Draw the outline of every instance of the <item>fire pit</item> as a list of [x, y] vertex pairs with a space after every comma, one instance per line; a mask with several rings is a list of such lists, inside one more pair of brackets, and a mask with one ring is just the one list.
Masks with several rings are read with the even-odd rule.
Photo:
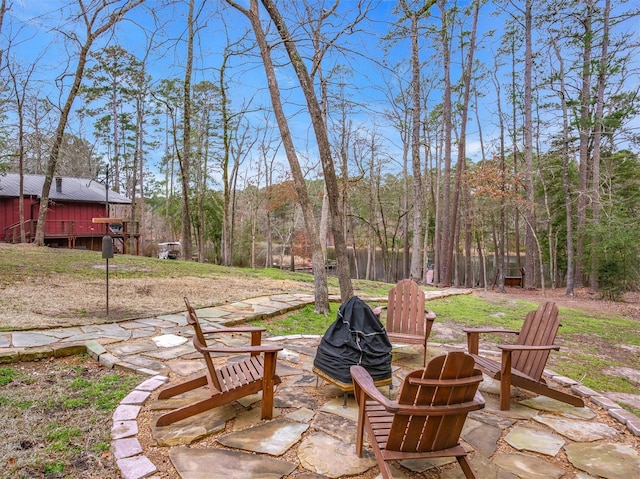
[[314, 361], [313, 372], [323, 379], [333, 384], [343, 391], [346, 406], [348, 393], [354, 390], [349, 369], [353, 365], [360, 365], [368, 371], [377, 386], [391, 385], [392, 381], [391, 366], [391, 351], [392, 347], [383, 325], [375, 315], [369, 306], [357, 296], [354, 296], [341, 305], [336, 320], [326, 331], [318, 347]]

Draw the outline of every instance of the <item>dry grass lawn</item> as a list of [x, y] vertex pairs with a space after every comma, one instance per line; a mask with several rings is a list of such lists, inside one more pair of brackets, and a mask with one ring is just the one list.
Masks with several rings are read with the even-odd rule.
[[[33, 265], [34, 255], [39, 255], [42, 262], [69, 255], [70, 251], [35, 247], [28, 245], [9, 245], [0, 243], [0, 270], [4, 270], [0, 278], [0, 330], [30, 329], [85, 325], [165, 314], [185, 310], [183, 297], [188, 296], [192, 303], [201, 306], [217, 305], [247, 298], [270, 294], [313, 291], [313, 284], [309, 282], [237, 274], [237, 269], [228, 270], [218, 267], [211, 275], [188, 275], [189, 263], [142, 258], [146, 263], [127, 262], [127, 256], [118, 256], [110, 261], [108, 286], [109, 316], [106, 315], [107, 295], [107, 280], [105, 260], [98, 254], [76, 253], [83, 260], [77, 268], [86, 268], [89, 272], [78, 271], [73, 263], [46, 265], [42, 266], [42, 274], [38, 274], [38, 265]], [[159, 271], [151, 270], [154, 266], [163, 267]], [[177, 268], [175, 274], [170, 270], [173, 265]]]
[[92, 359], [84, 356], [75, 356], [68, 358], [0, 366], [0, 477], [10, 479], [36, 478], [51, 479], [117, 478], [119, 474], [110, 447], [110, 433], [113, 409], [126, 394], [142, 380], [140, 376], [105, 368]]

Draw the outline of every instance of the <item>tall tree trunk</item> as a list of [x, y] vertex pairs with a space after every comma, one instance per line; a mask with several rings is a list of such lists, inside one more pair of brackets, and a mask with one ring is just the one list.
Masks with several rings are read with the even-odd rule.
[[272, 0], [261, 0], [263, 4], [277, 28], [299, 81], [305, 97], [315, 135], [326, 184], [330, 206], [331, 224], [335, 244], [337, 272], [342, 302], [353, 296], [353, 287], [351, 282], [345, 235], [345, 231], [340, 203], [340, 193], [331, 152], [331, 148], [321, 108], [314, 90], [313, 82], [305, 65], [278, 9]]
[[189, 0], [188, 25], [187, 55], [183, 88], [183, 151], [179, 158], [181, 172], [182, 194], [181, 228], [182, 256], [184, 260], [190, 261], [192, 258], [192, 241], [190, 204], [189, 199], [190, 195], [191, 145], [191, 80], [193, 64], [194, 20], [194, 4], [195, 0]]
[[232, 215], [231, 194], [229, 175], [229, 163], [231, 152], [231, 121], [228, 110], [227, 90], [225, 76], [228, 57], [227, 49], [225, 47], [219, 78], [219, 89], [221, 96], [221, 111], [223, 132], [222, 133], [223, 150], [222, 167], [223, 193], [223, 214], [222, 237], [222, 264], [228, 266], [232, 265], [232, 246], [233, 239], [231, 234], [232, 224], [231, 219]]
[[416, 281], [422, 281], [422, 275], [423, 209], [422, 186], [422, 173], [420, 153], [421, 121], [420, 67], [418, 37], [418, 18], [416, 14], [411, 14], [412, 71], [412, 137], [411, 141], [412, 165], [413, 218], [412, 225], [412, 245], [410, 269], [410, 277]]
[[[608, 60], [608, 55], [610, 20], [611, 4], [610, 0], [605, 0], [605, 6], [603, 23], [602, 46], [597, 84], [597, 94], [593, 136], [592, 193], [592, 219], [594, 231], [598, 231], [598, 226], [600, 222], [600, 172], [601, 150], [601, 142], [603, 126], [604, 106], [604, 91], [606, 83], [606, 79]], [[599, 262], [599, 255], [597, 254], [599, 239], [597, 233], [591, 236], [591, 265], [590, 286], [592, 290], [597, 291], [599, 288], [598, 278]]]
[[[25, 130], [24, 126], [25, 114], [24, 109], [27, 87], [31, 75], [36, 67], [35, 63], [31, 66], [25, 78], [21, 81], [18, 77], [18, 73], [8, 63], [7, 70], [10, 77], [16, 105], [18, 125], [18, 153], [19, 193], [18, 203], [19, 207], [20, 243], [26, 243], [25, 217], [24, 204], [24, 179], [25, 157]], [[4, 1], [0, 8], [0, 33], [1, 31], [1, 21], [6, 7]], [[2, 50], [0, 50], [0, 64], [2, 61]]]
[[298, 161], [294, 144], [282, 104], [274, 65], [270, 53], [271, 49], [267, 42], [266, 36], [259, 18], [259, 10], [257, 0], [251, 0], [249, 10], [230, 0], [225, 1], [243, 13], [249, 20], [255, 33], [265, 70], [274, 113], [277, 121], [286, 155], [290, 165], [296, 191], [310, 242], [312, 246], [312, 259], [314, 266], [315, 308], [316, 313], [325, 314], [329, 312], [327, 273], [323, 256], [312, 207], [303, 174]]
[[59, 154], [68, 120], [73, 104], [78, 94], [83, 76], [88, 54], [96, 39], [115, 25], [132, 9], [141, 4], [145, 0], [132, 0], [110, 13], [106, 13], [106, 18], [103, 23], [96, 27], [100, 16], [104, 10], [113, 5], [113, 2], [103, 2], [95, 5], [95, 11], [88, 11], [83, 3], [79, 1], [80, 12], [78, 17], [85, 20], [86, 37], [77, 55], [77, 62], [72, 84], [63, 106], [60, 111], [60, 115], [54, 136], [46, 168], [41, 197], [35, 239], [34, 244], [44, 246], [47, 211], [48, 213], [49, 193], [59, 158]]
[[580, 101], [580, 115], [578, 120], [579, 128], [579, 155], [580, 161], [578, 175], [577, 229], [576, 234], [577, 243], [576, 248], [575, 281], [575, 286], [579, 288], [584, 285], [584, 261], [583, 257], [584, 251], [584, 233], [586, 225], [587, 209], [589, 199], [588, 180], [589, 162], [589, 144], [591, 133], [591, 120], [590, 116], [592, 72], [592, 18], [594, 10], [593, 0], [586, 0], [582, 22], [584, 29], [583, 35], [582, 70]]
[[454, 246], [451, 242], [451, 232], [455, 227], [455, 219], [451, 214], [451, 168], [452, 146], [452, 114], [451, 67], [451, 60], [448, 30], [449, 26], [447, 21], [448, 13], [446, 7], [447, 2], [440, 0], [438, 2], [441, 13], [442, 22], [440, 35], [441, 39], [443, 70], [443, 79], [444, 83], [442, 119], [444, 135], [443, 155], [444, 165], [442, 175], [442, 199], [440, 203], [441, 215], [440, 248], [443, 253], [440, 259], [441, 268], [440, 275], [440, 285], [449, 287], [452, 283], [453, 263], [453, 252]]
[[[511, 137], [512, 145], [513, 169], [513, 178], [518, 178], [519, 172], [519, 161], [518, 154], [519, 150], [518, 143], [518, 123], [517, 92], [516, 53], [516, 42], [513, 33], [510, 38], [511, 44], [511, 83], [512, 95], [511, 99], [512, 115], [512, 133]], [[517, 268], [518, 272], [522, 267], [521, 261], [520, 240], [520, 216], [516, 206], [513, 213], [514, 217], [514, 244]], [[509, 247], [508, 238], [505, 237], [506, 256], [505, 277], [510, 275]], [[519, 186], [517, 181], [514, 185], [514, 196], [519, 198]], [[508, 229], [505, 223], [505, 235], [508, 235]], [[505, 210], [505, 221], [507, 221], [507, 213]]]
[[497, 231], [494, 230], [495, 256], [495, 261], [494, 265], [495, 269], [494, 278], [500, 292], [505, 293], [505, 266], [506, 220], [505, 216], [506, 208], [506, 201], [505, 197], [506, 189], [505, 138], [505, 128], [501, 105], [501, 92], [500, 83], [497, 77], [497, 67], [493, 74], [493, 79], [496, 90], [496, 104], [499, 122], [499, 153], [500, 191], [501, 193], [499, 201], [499, 219]]
[[533, 115], [532, 100], [532, 71], [533, 67], [532, 50], [532, 0], [526, 0], [525, 5], [525, 60], [524, 83], [525, 92], [524, 97], [524, 130], [525, 196], [526, 200], [525, 211], [525, 216], [527, 228], [525, 235], [525, 266], [524, 287], [528, 289], [534, 289], [536, 282], [534, 266], [536, 254], [535, 222], [533, 171], [533, 124], [532, 119]]
[[[476, 40], [477, 24], [479, 13], [479, 1], [475, 1], [471, 35], [469, 42], [467, 55], [463, 77], [463, 96], [461, 114], [460, 137], [458, 143], [458, 162], [456, 168], [456, 175], [454, 187], [454, 198], [452, 210], [452, 218], [456, 219], [458, 215], [459, 198], [462, 191], [463, 196], [467, 190], [465, 187], [466, 155], [466, 132], [469, 104], [470, 100], [471, 80]], [[463, 216], [465, 229], [465, 248], [467, 260], [465, 270], [465, 285], [471, 287], [471, 277], [470, 256], [471, 252], [470, 219], [468, 211], [468, 206], [469, 202], [467, 200], [467, 208]], [[455, 228], [450, 233], [449, 240], [452, 244], [456, 244], [456, 239]]]
[[412, 172], [412, 201], [413, 205], [412, 224], [412, 237], [410, 271], [410, 277], [415, 281], [422, 281], [423, 225], [422, 168], [420, 155], [421, 121], [421, 104], [419, 42], [418, 21], [419, 17], [425, 14], [435, 1], [426, 2], [417, 12], [410, 11], [406, 2], [402, 0], [401, 5], [410, 22], [412, 79], [411, 84], [412, 97], [411, 101], [412, 117], [411, 144]]

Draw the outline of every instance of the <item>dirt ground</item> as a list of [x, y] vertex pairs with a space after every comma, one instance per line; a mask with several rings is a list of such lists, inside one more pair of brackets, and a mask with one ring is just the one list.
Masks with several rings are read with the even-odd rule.
[[223, 281], [189, 277], [142, 279], [137, 278], [131, 279], [116, 278], [110, 279], [108, 288], [109, 316], [107, 316], [107, 292], [106, 281], [99, 280], [82, 283], [70, 277], [33, 278], [7, 287], [0, 293], [0, 327], [17, 330], [86, 325], [166, 314], [185, 310], [183, 297], [188, 296], [191, 302], [199, 307], [216, 305], [269, 294], [299, 292], [312, 293], [313, 284], [300, 282], [264, 279], [253, 281], [230, 276]]

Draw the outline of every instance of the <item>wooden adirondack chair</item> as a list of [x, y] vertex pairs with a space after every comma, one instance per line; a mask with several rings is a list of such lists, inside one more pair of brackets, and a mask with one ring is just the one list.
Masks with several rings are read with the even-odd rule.
[[351, 366], [351, 373], [355, 387], [355, 396], [359, 407], [356, 443], [356, 453], [362, 457], [364, 431], [366, 431], [382, 475], [384, 479], [392, 478], [388, 462], [396, 460], [448, 457], [456, 457], [467, 479], [476, 478], [466, 457], [468, 452], [459, 444], [459, 438], [468, 413], [484, 408], [484, 400], [477, 390], [483, 374], [474, 367], [474, 359], [460, 350], [433, 358], [424, 369], [415, 370], [406, 377], [396, 401], [390, 401], [376, 387], [365, 369], [359, 366]]
[[[510, 389], [512, 385], [579, 407], [584, 406], [584, 401], [580, 398], [549, 387], [542, 376], [551, 350], [559, 350], [560, 346], [553, 344], [559, 327], [558, 308], [554, 302], [544, 302], [537, 309], [528, 313], [520, 331], [489, 328], [467, 328], [463, 330], [467, 333], [468, 352], [474, 357], [477, 367], [490, 377], [500, 380], [501, 384], [500, 399], [500, 410], [506, 410], [510, 409]], [[501, 361], [491, 359], [478, 354], [480, 333], [509, 333], [519, 335], [515, 344], [498, 345], [501, 351]]]
[[423, 362], [426, 366], [426, 355], [427, 343], [436, 315], [431, 311], [425, 309], [425, 297], [423, 292], [415, 281], [408, 279], [400, 280], [389, 292], [387, 306], [374, 308], [374, 313], [379, 317], [382, 310], [387, 309], [385, 329], [389, 338], [392, 342], [415, 344], [422, 344], [424, 348]]
[[[262, 391], [261, 419], [271, 419], [273, 414], [274, 387], [282, 381], [276, 374], [277, 353], [284, 348], [277, 345], [261, 345], [261, 335], [265, 328], [253, 327], [240, 327], [203, 330], [194, 309], [185, 296], [189, 323], [195, 330], [193, 341], [195, 347], [203, 356], [207, 369], [206, 374], [165, 389], [159, 393], [158, 399], [165, 399], [208, 385], [210, 397], [164, 414], [157, 419], [156, 426], [164, 426], [257, 392]], [[244, 333], [251, 332], [251, 344], [243, 347], [231, 347], [209, 346], [205, 337], [218, 335]], [[211, 355], [216, 354], [231, 355], [250, 353], [249, 357], [217, 368], [214, 364]]]

